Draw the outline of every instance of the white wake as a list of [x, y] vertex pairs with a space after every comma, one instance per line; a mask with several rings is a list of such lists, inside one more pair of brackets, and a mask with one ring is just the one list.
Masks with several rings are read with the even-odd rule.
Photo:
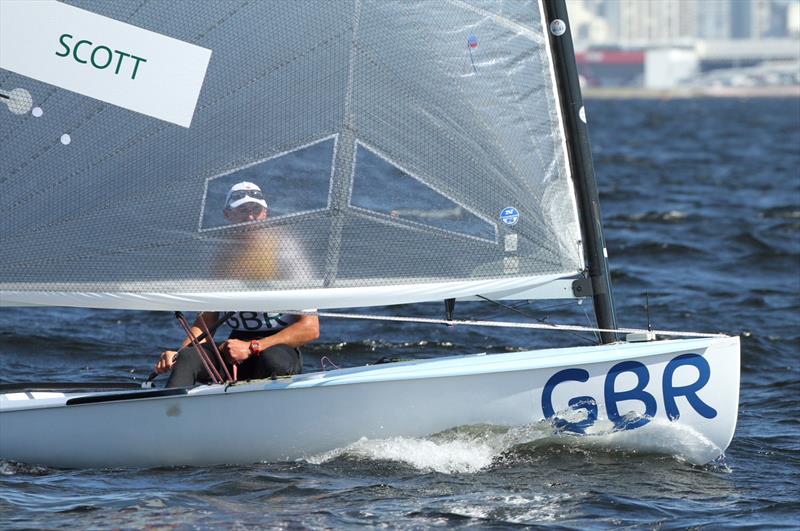
[[447, 474], [474, 473], [487, 469], [518, 447], [526, 445], [536, 451], [536, 442], [541, 443], [543, 449], [559, 445], [569, 449], [582, 449], [590, 451], [616, 451], [627, 454], [665, 455], [694, 464], [707, 463], [723, 452], [703, 436], [688, 427], [661, 419], [652, 419], [647, 425], [631, 430], [615, 430], [611, 422], [598, 420], [584, 435], [557, 430], [550, 422], [544, 421], [530, 425], [511, 428], [480, 426], [463, 427], [423, 438], [401, 437], [374, 439], [363, 438], [347, 446], [312, 456], [305, 460], [313, 464], [322, 464], [341, 457], [379, 461], [391, 461], [405, 464], [425, 472], [433, 471]]

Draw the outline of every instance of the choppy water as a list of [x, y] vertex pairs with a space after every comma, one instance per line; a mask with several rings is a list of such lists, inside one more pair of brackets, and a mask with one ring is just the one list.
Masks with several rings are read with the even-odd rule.
[[[617, 526], [650, 527], [796, 527], [800, 518], [800, 371], [797, 364], [800, 347], [800, 99], [701, 101], [591, 101], [587, 104], [620, 324], [639, 328], [645, 324], [644, 292], [649, 292], [651, 317], [656, 328], [726, 332], [742, 335], [742, 377], [739, 425], [726, 457], [711, 465], [697, 468], [676, 457], [625, 452], [625, 441], [587, 445], [586, 441], [555, 433], [544, 424], [507, 430], [473, 426], [424, 439], [367, 440], [299, 462], [230, 467], [129, 470], [61, 470], [0, 461], [0, 527], [90, 528], [159, 526], [238, 527], [338, 527], [384, 525], [390, 527], [552, 525], [577, 528]], [[146, 376], [157, 352], [179, 340], [178, 328], [168, 314], [82, 310], [4, 309], [0, 311], [0, 381], [128, 378]], [[531, 331], [433, 328], [404, 324], [372, 324], [324, 320], [322, 340], [305, 355], [306, 370], [316, 369], [325, 354], [338, 365], [359, 365], [387, 355], [406, 357], [518, 349], [585, 342], [574, 335], [551, 336]], [[555, 322], [586, 322], [582, 308], [542, 304], [532, 309]], [[500, 310], [477, 305], [458, 305], [459, 317], [509, 317]], [[440, 307], [406, 306], [389, 312], [440, 317]], [[692, 452], [692, 440], [670, 432], [676, 446]]]

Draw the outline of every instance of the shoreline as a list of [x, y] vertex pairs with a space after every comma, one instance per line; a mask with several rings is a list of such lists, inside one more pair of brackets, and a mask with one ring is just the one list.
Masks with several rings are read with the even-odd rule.
[[751, 87], [694, 87], [663, 89], [650, 89], [638, 87], [589, 87], [582, 89], [584, 99], [658, 99], [663, 100], [701, 98], [753, 98], [800, 97], [800, 85], [787, 85], [785, 86]]

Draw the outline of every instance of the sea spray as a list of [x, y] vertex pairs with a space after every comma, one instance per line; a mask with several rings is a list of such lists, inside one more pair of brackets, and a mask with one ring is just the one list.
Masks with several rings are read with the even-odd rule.
[[508, 466], [519, 460], [527, 460], [540, 453], [549, 454], [554, 447], [571, 452], [641, 454], [667, 455], [691, 463], [707, 462], [710, 456], [717, 455], [721, 450], [701, 435], [687, 427], [661, 419], [651, 419], [649, 423], [636, 430], [619, 430], [609, 421], [598, 421], [587, 434], [578, 434], [560, 429], [551, 420], [510, 428], [485, 425], [463, 426], [422, 438], [396, 437], [381, 439], [362, 438], [347, 446], [312, 456], [305, 460], [312, 464], [321, 464], [343, 458], [374, 461], [391, 461], [405, 464], [423, 472], [437, 472], [447, 474], [475, 473], [497, 466]]

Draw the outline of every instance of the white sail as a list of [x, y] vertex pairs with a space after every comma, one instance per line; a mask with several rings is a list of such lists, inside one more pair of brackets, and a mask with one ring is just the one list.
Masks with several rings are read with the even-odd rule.
[[[272, 303], [290, 308], [388, 304], [533, 288], [584, 270], [580, 233], [543, 16], [537, 2], [260, 2], [241, 4], [205, 2], [191, 6], [167, 0], [139, 5], [113, 1], [69, 2], [74, 7], [212, 51], [191, 126], [184, 127], [0, 69], [0, 93], [25, 88], [39, 113], [12, 114], [0, 107], [0, 294], [0, 304], [78, 304], [93, 307], [239, 309], [256, 295], [260, 309]], [[222, 214], [229, 187], [244, 180], [262, 187], [270, 213], [263, 221], [231, 223]], [[138, 75], [147, 76], [147, 62]]]

